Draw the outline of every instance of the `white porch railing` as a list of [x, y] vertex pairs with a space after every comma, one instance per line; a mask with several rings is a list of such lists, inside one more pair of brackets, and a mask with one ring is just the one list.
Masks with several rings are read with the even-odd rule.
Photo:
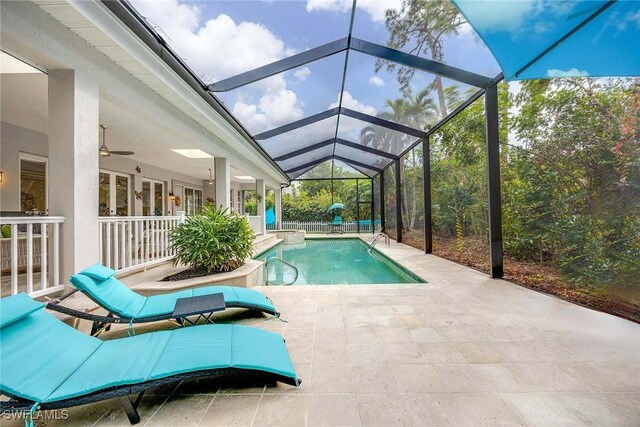
[[159, 216], [99, 217], [99, 235], [100, 263], [115, 270], [124, 270], [165, 261], [172, 258], [173, 254], [170, 249], [170, 239], [169, 234], [172, 229], [184, 221], [184, 216]]
[[[284, 221], [282, 223], [282, 230], [304, 230], [310, 233], [316, 232], [319, 233], [328, 233], [331, 229], [331, 224], [327, 222], [316, 221], [314, 222]], [[355, 222], [344, 222], [341, 227], [342, 232], [354, 233], [358, 233], [358, 224]], [[360, 232], [362, 233], [371, 232], [371, 222], [364, 222], [360, 224]], [[379, 225], [376, 223], [376, 229], [379, 229]]]
[[[60, 281], [60, 227], [64, 222], [64, 217], [53, 217], [49, 216], [41, 217], [36, 216], [32, 217], [0, 217], [0, 224], [10, 226], [12, 236], [0, 239], [0, 274], [5, 275], [5, 271], [10, 271], [9, 292], [5, 289], [6, 282], [2, 279], [2, 295], [9, 294], [14, 295], [20, 292], [25, 292], [36, 297], [63, 290], [64, 286]], [[18, 274], [23, 270], [25, 274]]]
[[246, 217], [249, 223], [253, 230], [256, 234], [262, 234], [263, 231], [262, 228], [263, 227], [262, 216], [256, 216], [246, 215]]

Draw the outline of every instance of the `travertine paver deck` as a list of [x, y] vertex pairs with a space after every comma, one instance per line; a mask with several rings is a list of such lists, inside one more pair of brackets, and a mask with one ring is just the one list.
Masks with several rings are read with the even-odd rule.
[[[143, 399], [141, 425], [154, 426], [250, 426], [288, 426], [501, 425], [562, 426], [585, 425], [610, 426], [640, 426], [640, 325], [594, 311], [502, 281], [490, 280], [486, 275], [402, 245], [380, 248], [430, 282], [422, 285], [265, 287], [288, 323], [268, 318], [253, 319], [242, 316], [236, 321], [282, 333], [303, 383], [299, 389], [286, 386], [233, 389], [210, 381], [189, 382], [156, 390]], [[130, 425], [115, 400], [72, 409], [66, 425]], [[120, 329], [111, 336], [124, 334]]]

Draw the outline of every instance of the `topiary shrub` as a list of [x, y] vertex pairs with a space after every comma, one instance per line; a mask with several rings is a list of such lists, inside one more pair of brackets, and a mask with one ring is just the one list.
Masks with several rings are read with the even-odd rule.
[[177, 226], [170, 232], [171, 242], [171, 247], [175, 254], [174, 264], [182, 263], [189, 266], [194, 272], [193, 276], [231, 271], [243, 265], [246, 258], [252, 256], [253, 252], [252, 243], [255, 239], [255, 235], [247, 220], [244, 216], [231, 213], [226, 209], [219, 208], [207, 203], [199, 214], [187, 217], [184, 223]]

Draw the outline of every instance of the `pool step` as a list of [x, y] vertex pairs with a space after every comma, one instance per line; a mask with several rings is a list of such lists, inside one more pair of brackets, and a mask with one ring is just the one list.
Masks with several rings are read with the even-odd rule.
[[278, 239], [277, 233], [272, 233], [274, 234], [258, 235], [257, 234], [256, 239], [253, 243], [253, 251], [255, 255], [281, 242], [284, 239]]

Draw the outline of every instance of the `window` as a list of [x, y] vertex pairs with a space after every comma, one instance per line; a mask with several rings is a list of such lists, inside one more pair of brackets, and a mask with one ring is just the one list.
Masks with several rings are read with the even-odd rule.
[[162, 216], [164, 213], [165, 201], [164, 182], [147, 179], [143, 179], [142, 186], [143, 216]]
[[47, 158], [21, 153], [20, 156], [20, 204], [22, 212], [30, 211], [35, 212], [46, 212], [48, 201], [47, 194]]
[[230, 191], [230, 196], [229, 203], [231, 212], [235, 212], [234, 205], [234, 191], [232, 188]]
[[202, 208], [203, 202], [203, 191], [200, 189], [194, 189], [195, 207], [194, 205], [195, 212], [200, 212]]
[[197, 213], [202, 209], [203, 193], [202, 189], [198, 189], [186, 187], [184, 187], [184, 203], [186, 215], [192, 215]]
[[99, 174], [99, 216], [129, 216], [130, 184], [130, 176], [128, 175], [109, 171], [101, 170]]
[[237, 210], [236, 212], [240, 213], [243, 211], [242, 208], [242, 195], [243, 191], [239, 190], [237, 192]]

